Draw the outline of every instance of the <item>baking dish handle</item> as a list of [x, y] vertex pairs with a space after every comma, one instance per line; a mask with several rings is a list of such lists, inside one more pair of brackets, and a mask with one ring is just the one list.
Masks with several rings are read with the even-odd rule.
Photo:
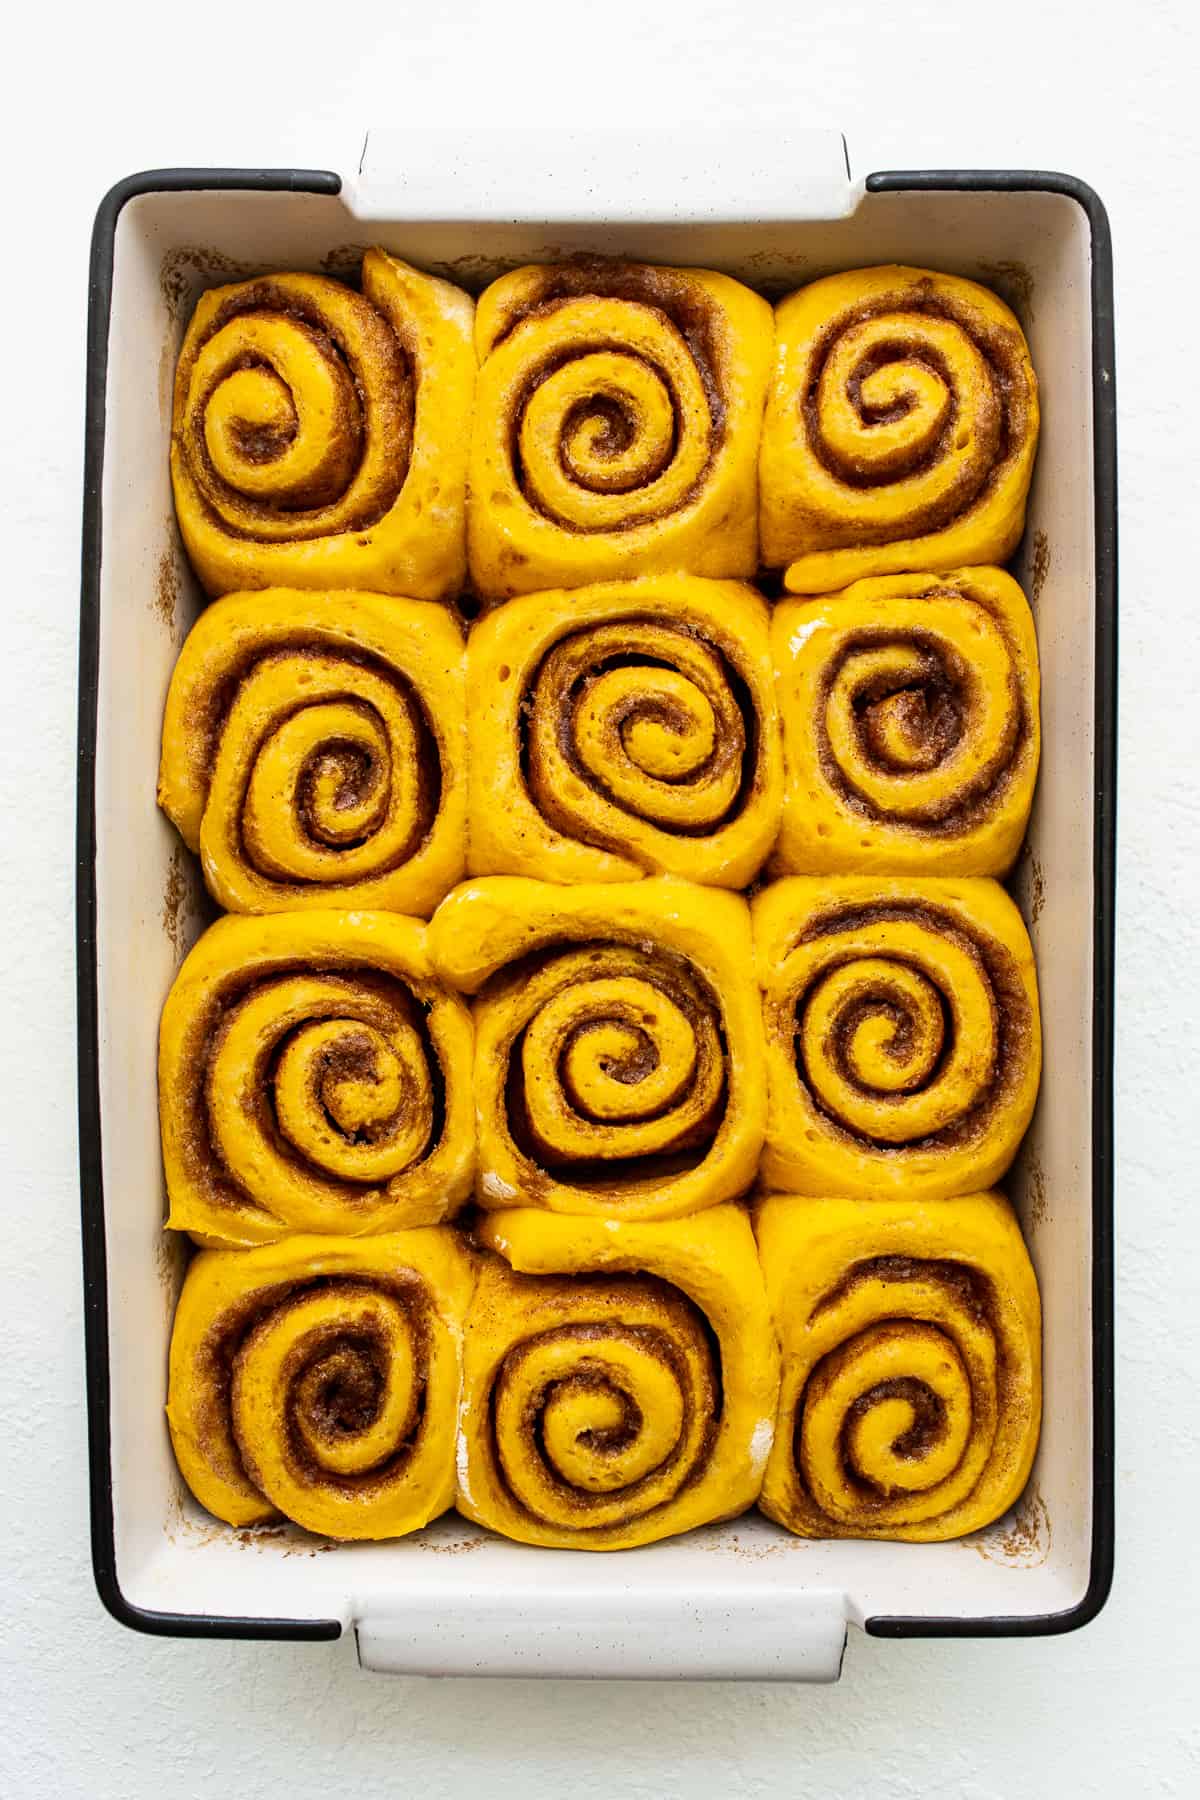
[[845, 139], [838, 130], [757, 128], [620, 131], [500, 128], [476, 130], [424, 127], [372, 129], [367, 135], [358, 169], [344, 178], [343, 197], [351, 212], [362, 221], [421, 223], [519, 219], [557, 224], [821, 221], [847, 217], [854, 212], [864, 192], [863, 182], [852, 182]]
[[847, 1634], [848, 1597], [833, 1590], [797, 1590], [786, 1583], [772, 1592], [757, 1584], [755, 1593], [722, 1583], [718, 1591], [657, 1590], [611, 1579], [568, 1582], [555, 1593], [539, 1582], [493, 1595], [476, 1589], [469, 1605], [457, 1606], [445, 1588], [406, 1599], [403, 1611], [361, 1618], [356, 1623], [359, 1660], [364, 1669], [395, 1674], [622, 1679], [746, 1679], [830, 1684], [839, 1679]]

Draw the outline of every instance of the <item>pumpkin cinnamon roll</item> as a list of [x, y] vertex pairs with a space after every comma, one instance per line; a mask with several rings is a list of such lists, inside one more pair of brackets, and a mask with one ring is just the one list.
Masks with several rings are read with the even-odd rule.
[[892, 1195], [914, 1202], [986, 1187], [1007, 1171], [1033, 1112], [1040, 1074], [1041, 1052], [1037, 985], [1032, 949], [1019, 912], [1002, 888], [990, 880], [878, 879], [851, 877], [786, 879], [766, 888], [753, 902], [756, 950], [764, 1003], [770, 1107], [762, 1174], [766, 1187], [799, 1194]]
[[760, 1499], [762, 1511], [802, 1537], [941, 1541], [981, 1528], [1007, 1511], [1026, 1485], [1038, 1441], [1041, 1409], [1040, 1303], [1036, 1279], [1014, 1215], [1001, 1193], [985, 1192], [931, 1204], [902, 1199], [768, 1198], [757, 1209], [758, 1241], [771, 1309], [782, 1343], [783, 1373], [776, 1433]]
[[173, 1327], [167, 1413], [176, 1458], [188, 1487], [209, 1513], [241, 1528], [283, 1516], [314, 1532], [338, 1539], [383, 1539], [411, 1533], [453, 1504], [456, 1413], [460, 1394], [462, 1329], [474, 1279], [470, 1255], [452, 1230], [426, 1229], [357, 1240], [301, 1236], [247, 1251], [204, 1251], [193, 1260], [186, 1275]]
[[527, 596], [498, 609], [475, 626], [469, 642], [470, 734], [470, 864], [475, 873], [519, 873], [557, 881], [617, 881], [660, 871], [729, 887], [743, 887], [757, 872], [775, 840], [782, 800], [782, 762], [766, 603], [750, 586], [669, 575]]
[[720, 273], [585, 258], [559, 265], [524, 267], [492, 283], [479, 300], [475, 336], [480, 368], [470, 463], [468, 523], [470, 570], [476, 589], [488, 599], [618, 577], [683, 570], [710, 576], [751, 576], [757, 567], [757, 445], [773, 341], [772, 309], [754, 292]]
[[361, 293], [324, 276], [271, 274], [202, 294], [180, 351], [175, 384], [171, 460], [177, 517], [191, 562], [210, 595], [272, 586], [361, 588], [427, 599], [449, 598], [461, 586], [465, 570], [465, 483], [475, 375], [472, 302], [466, 294], [376, 249], [363, 257]]
[[230, 911], [257, 912], [350, 906], [428, 914], [464, 871], [466, 830], [465, 650], [459, 629], [444, 609], [429, 603], [374, 594], [313, 595], [289, 589], [230, 596], [209, 606], [190, 633], [173, 673], [165, 709], [158, 801], [201, 861], [207, 885], [220, 905]]
[[170, 1225], [205, 1243], [236, 1246], [274, 1241], [292, 1231], [370, 1234], [437, 1222], [453, 1213], [471, 1190], [474, 1140], [471, 1088], [472, 1029], [468, 1010], [434, 977], [424, 924], [389, 913], [309, 913], [219, 919], [192, 948], [168, 996], [159, 1030], [159, 1104]]
[[1004, 875], [1017, 857], [1029, 815], [1039, 758], [1039, 678], [1036, 636], [1030, 609], [1018, 585], [1000, 570], [983, 568], [936, 574], [895, 575], [857, 582], [840, 594], [777, 605], [772, 622], [772, 642], [779, 678], [787, 777], [783, 825], [773, 864], [782, 874], [876, 869], [896, 873]]
[[671, 1218], [736, 1197], [753, 1181], [767, 1115], [761, 1023], [746, 904], [739, 896], [662, 877], [631, 884], [558, 887], [512, 876], [466, 883], [443, 901], [429, 928], [433, 964], [445, 981], [475, 996], [475, 1099], [478, 1133], [477, 1197], [486, 1208], [523, 1203], [559, 1212], [645, 1220]]
[[827, 277], [784, 299], [776, 310], [777, 349], [761, 445], [760, 469], [762, 561], [769, 567], [787, 566], [784, 585], [795, 593], [823, 593], [876, 574], [1005, 562], [1021, 537], [1039, 427], [1038, 388], [1026, 341], [1016, 317], [994, 293], [968, 280], [917, 268], [886, 266]]
[[480, 1227], [481, 1240], [496, 1253], [485, 1259], [467, 1324], [458, 1462], [457, 1508], [471, 1518], [521, 1543], [577, 1549], [612, 1550], [643, 1545], [740, 1512], [755, 1501], [771, 1442], [779, 1385], [778, 1353], [749, 1222], [740, 1208], [721, 1206], [694, 1218], [656, 1224], [558, 1217], [525, 1208], [486, 1215]]

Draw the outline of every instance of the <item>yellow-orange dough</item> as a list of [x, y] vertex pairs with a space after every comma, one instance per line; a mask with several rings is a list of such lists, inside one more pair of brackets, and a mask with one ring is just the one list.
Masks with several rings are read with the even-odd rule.
[[868, 575], [1006, 562], [1021, 535], [1039, 428], [1038, 388], [1026, 341], [1015, 315], [993, 292], [973, 282], [928, 270], [891, 265], [829, 276], [785, 298], [776, 309], [777, 343], [760, 453], [761, 557], [770, 568], [786, 565], [785, 586], [794, 593], [830, 592]]
[[230, 1246], [269, 1242], [295, 1231], [360, 1235], [435, 1223], [451, 1215], [470, 1193], [473, 1167], [472, 1026], [464, 1003], [439, 983], [429, 960], [427, 927], [418, 921], [382, 912], [309, 912], [220, 919], [203, 935], [182, 966], [163, 1009], [159, 1048], [159, 1108], [171, 1227], [189, 1231], [200, 1242]]
[[477, 1196], [485, 1207], [526, 1204], [556, 1211], [645, 1220], [677, 1217], [737, 1196], [751, 1185], [762, 1143], [766, 1109], [761, 1020], [746, 903], [742, 897], [660, 876], [629, 884], [558, 887], [518, 877], [492, 877], [466, 883], [444, 900], [430, 925], [431, 958], [442, 979], [475, 997], [475, 1098], [478, 1132]]
[[445, 609], [430, 603], [363, 593], [313, 595], [291, 589], [229, 596], [208, 607], [190, 633], [172, 675], [165, 711], [158, 799], [193, 851], [199, 851], [208, 889], [227, 911], [254, 912], [354, 906], [427, 915], [464, 872], [466, 828], [465, 649], [460, 631]]
[[479, 298], [475, 335], [480, 367], [469, 473], [468, 538], [472, 584], [487, 599], [640, 574], [681, 571], [710, 576], [750, 577], [757, 567], [757, 453], [773, 338], [772, 309], [759, 295], [721, 273], [582, 258], [560, 266], [528, 266], [501, 277]]
[[283, 1515], [312, 1531], [341, 1539], [389, 1539], [418, 1529], [452, 1505], [463, 1324], [474, 1280], [471, 1257], [456, 1233], [446, 1228], [409, 1231], [360, 1240], [303, 1236], [245, 1251], [204, 1250], [190, 1264], [177, 1309], [171, 1341], [168, 1418], [178, 1466], [194, 1495], [214, 1516], [241, 1528]]
[[787, 776], [782, 830], [772, 865], [779, 873], [871, 872], [1001, 876], [1009, 870], [1022, 844], [1040, 758], [1039, 679], [1036, 633], [1028, 604], [1016, 581], [998, 569], [980, 568], [933, 574], [892, 575], [857, 582], [839, 594], [780, 603], [773, 612], [772, 643], [778, 673]]
[[1040, 1305], [1036, 1279], [1015, 1218], [1002, 1194], [985, 1192], [928, 1204], [912, 1199], [768, 1198], [757, 1208], [756, 1227], [769, 1300], [782, 1345], [783, 1373], [776, 1433], [760, 1500], [762, 1510], [798, 1535], [931, 1541], [953, 1538], [987, 1525], [1007, 1510], [1026, 1485], [1037, 1445], [1041, 1411]]
[[485, 1259], [467, 1323], [457, 1505], [470, 1518], [522, 1543], [607, 1551], [645, 1544], [742, 1511], [757, 1495], [769, 1449], [778, 1394], [778, 1355], [749, 1222], [741, 1209], [723, 1205], [695, 1217], [654, 1224], [557, 1216], [525, 1208], [488, 1214], [479, 1225], [482, 1242], [498, 1254]]
[[656, 576], [526, 596], [495, 610], [472, 629], [468, 653], [470, 761], [470, 867], [475, 874], [516, 873], [559, 882], [628, 880], [644, 873], [672, 873], [703, 883], [742, 887], [756, 875], [776, 838], [782, 801], [782, 756], [765, 602], [751, 586], [680, 576]]
[[368, 589], [431, 600], [452, 597], [465, 574], [465, 486], [475, 378], [472, 301], [465, 293], [374, 248], [363, 257], [361, 294], [336, 280], [305, 274], [272, 274], [203, 293], [181, 348], [175, 383], [171, 460], [177, 519], [192, 565], [210, 595], [273, 586]]
[[762, 891], [753, 902], [756, 955], [762, 984], [770, 1110], [760, 1178], [770, 1190], [812, 1195], [891, 1196], [910, 1204], [990, 1186], [1009, 1168], [1034, 1109], [1040, 1073], [1041, 1047], [1036, 971], [1028, 935], [1013, 901], [994, 880], [843, 877], [783, 879]]

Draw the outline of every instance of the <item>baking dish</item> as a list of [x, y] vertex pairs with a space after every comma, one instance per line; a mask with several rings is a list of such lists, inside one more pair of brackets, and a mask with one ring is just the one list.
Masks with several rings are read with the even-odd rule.
[[[1046, 1634], [1083, 1625], [1106, 1599], [1113, 1553], [1111, 1171], [1116, 527], [1111, 252], [1103, 206], [1084, 184], [1063, 175], [1006, 171], [881, 173], [853, 183], [836, 133], [748, 134], [715, 144], [697, 135], [555, 137], [552, 163], [536, 134], [373, 133], [354, 177], [310, 171], [165, 170], [129, 177], [101, 202], [92, 245], [81, 621], [78, 830], [79, 1105], [94, 1572], [104, 1604], [135, 1629], [179, 1635], [328, 1639], [353, 1626], [365, 1665], [414, 1673], [837, 1678], [849, 1623], [880, 1636]], [[799, 1541], [755, 1514], [649, 1548], [607, 1556], [540, 1552], [486, 1536], [453, 1516], [400, 1544], [328, 1546], [288, 1527], [239, 1534], [211, 1521], [186, 1494], [173, 1464], [162, 1412], [166, 1351], [184, 1251], [164, 1236], [154, 1074], [158, 1010], [179, 961], [207, 914], [190, 860], [153, 804], [162, 699], [177, 650], [202, 601], [176, 539], [167, 468], [173, 365], [187, 314], [205, 285], [283, 267], [350, 275], [371, 242], [477, 290], [503, 268], [583, 250], [719, 267], [775, 295], [834, 269], [891, 260], [923, 264], [989, 281], [1019, 310], [1042, 381], [1043, 435], [1018, 572], [1036, 608], [1044, 679], [1042, 773], [1026, 848], [1013, 881], [1039, 954], [1047, 1062], [1038, 1112], [1010, 1185], [1041, 1281], [1045, 1314], [1045, 1428], [1030, 1487], [1014, 1514], [969, 1539], [938, 1545]]]

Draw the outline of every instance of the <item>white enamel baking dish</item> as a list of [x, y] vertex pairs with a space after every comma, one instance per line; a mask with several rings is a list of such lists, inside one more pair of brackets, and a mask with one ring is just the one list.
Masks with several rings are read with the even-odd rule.
[[[1103, 207], [1081, 182], [1042, 173], [915, 172], [850, 181], [841, 140], [832, 133], [706, 138], [373, 133], [355, 176], [293, 171], [161, 171], [124, 181], [101, 204], [93, 247], [80, 681], [79, 893], [80, 1103], [94, 1557], [99, 1594], [116, 1617], [141, 1630], [187, 1635], [329, 1638], [353, 1627], [364, 1665], [406, 1672], [835, 1679], [851, 1624], [879, 1635], [1045, 1633], [1082, 1625], [1105, 1601], [1112, 1561], [1111, 1062], [1115, 599], [1115, 472], [1110, 253]], [[1021, 313], [1041, 380], [1045, 423], [1018, 572], [1035, 603], [1044, 673], [1044, 763], [1028, 843], [1015, 882], [1038, 953], [1045, 1024], [1045, 1073], [1038, 1113], [1010, 1187], [1041, 1279], [1045, 1319], [1045, 1426], [1031, 1485], [1014, 1515], [965, 1541], [940, 1545], [799, 1541], [755, 1515], [648, 1548], [605, 1556], [527, 1549], [481, 1533], [453, 1516], [403, 1543], [329, 1547], [287, 1527], [251, 1535], [217, 1526], [186, 1494], [173, 1462], [163, 1414], [167, 1341], [184, 1252], [165, 1238], [154, 1077], [158, 1011], [181, 956], [204, 920], [191, 862], [153, 803], [162, 701], [177, 650], [201, 603], [174, 529], [167, 459], [174, 357], [197, 293], [233, 276], [287, 268], [350, 273], [371, 242], [477, 290], [503, 268], [585, 250], [721, 268], [775, 295], [831, 270], [895, 260], [963, 273], [993, 283]]]

